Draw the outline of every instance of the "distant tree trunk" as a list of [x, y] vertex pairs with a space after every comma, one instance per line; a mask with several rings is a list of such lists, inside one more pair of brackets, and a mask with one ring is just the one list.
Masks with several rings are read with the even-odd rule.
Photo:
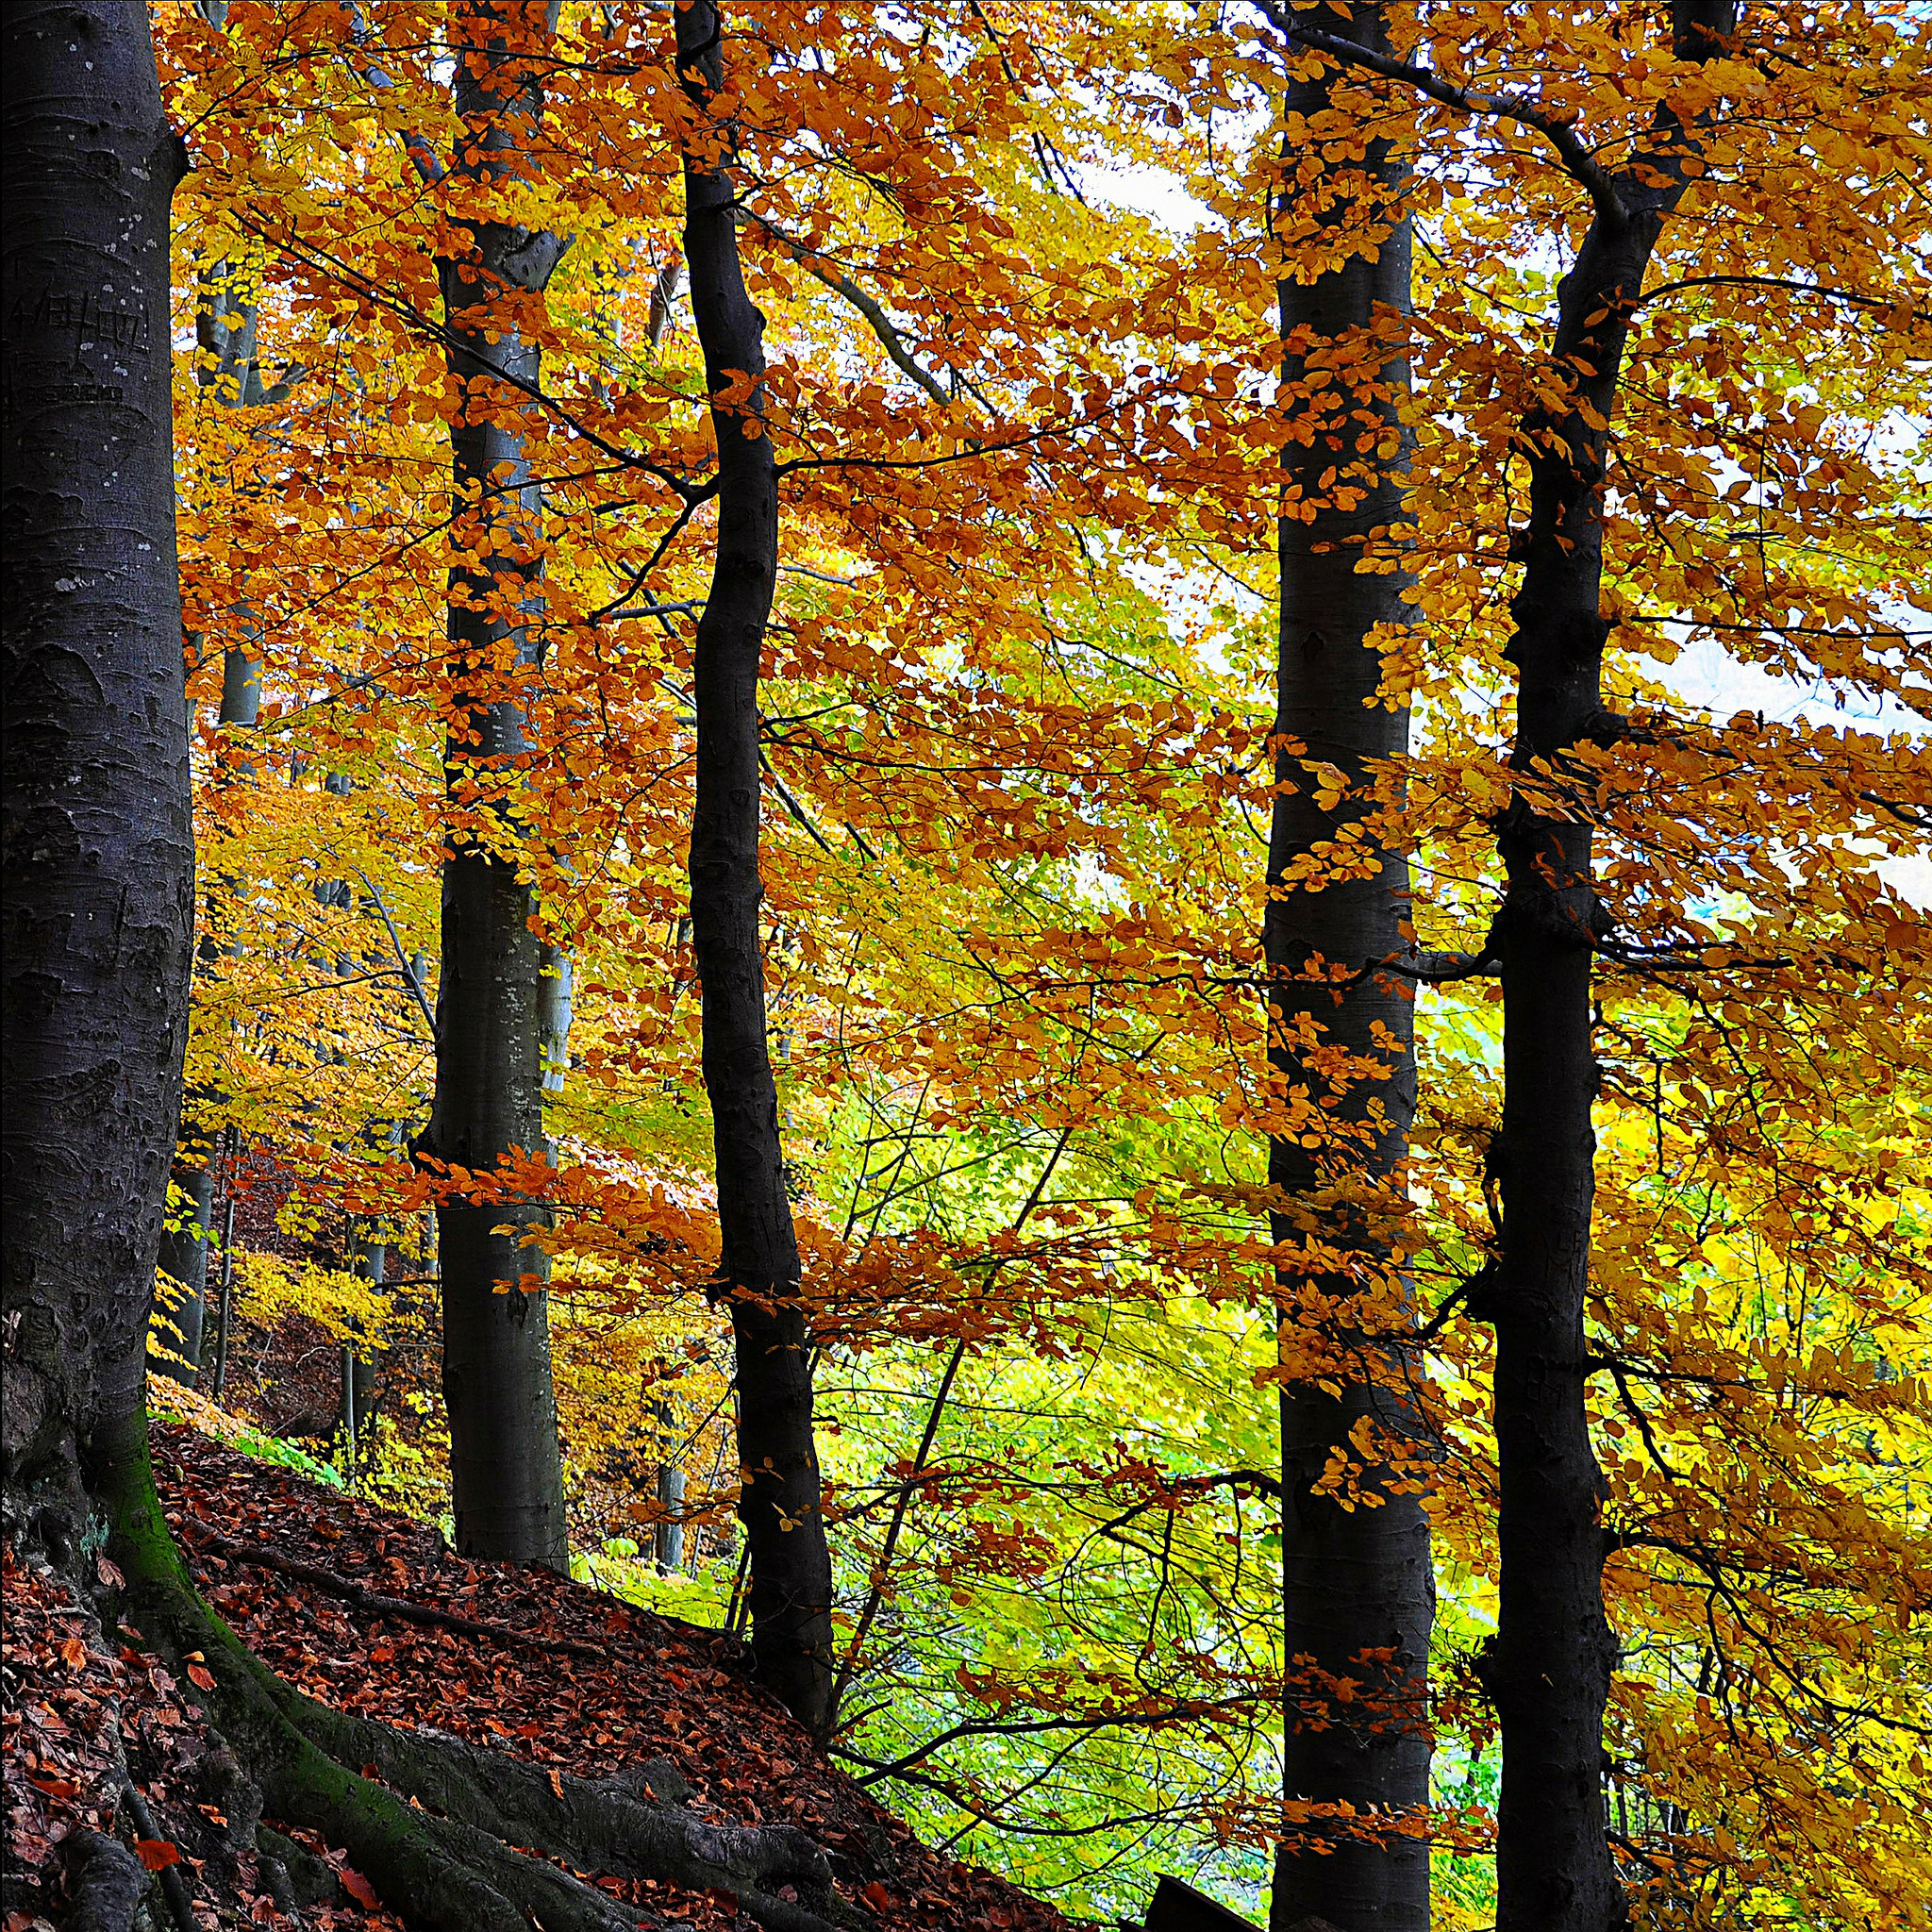
[[[1290, 1689], [1283, 1750], [1287, 1798], [1400, 1815], [1427, 1804], [1431, 1750], [1424, 1706], [1434, 1601], [1427, 1519], [1416, 1495], [1392, 1493], [1384, 1474], [1366, 1479], [1381, 1507], [1347, 1508], [1314, 1487], [1334, 1456], [1351, 1457], [1350, 1430], [1367, 1417], [1384, 1439], [1412, 1440], [1417, 1427], [1386, 1332], [1407, 1319], [1407, 1286], [1391, 1268], [1388, 1229], [1416, 1098], [1412, 989], [1392, 974], [1364, 976], [1337, 996], [1309, 984], [1327, 968], [1351, 971], [1407, 951], [1409, 884], [1406, 855], [1366, 841], [1346, 872], [1348, 827], [1367, 814], [1375, 761], [1399, 759], [1408, 750], [1408, 711], [1380, 706], [1383, 632], [1412, 622], [1406, 574], [1361, 572], [1365, 542], [1401, 522], [1408, 447], [1392, 399], [1407, 392], [1407, 358], [1392, 343], [1291, 408], [1324, 411], [1311, 444], [1285, 443], [1285, 479], [1307, 502], [1329, 497], [1324, 474], [1365, 490], [1360, 504], [1281, 519], [1277, 737], [1306, 750], [1277, 749], [1264, 947], [1279, 1024], [1271, 1027], [1270, 1061], [1289, 1102], [1299, 1096], [1340, 1135], [1312, 1149], [1291, 1133], [1272, 1141], [1269, 1179], [1297, 1204], [1274, 1217], [1276, 1242], [1323, 1241], [1353, 1256], [1356, 1270], [1281, 1274], [1287, 1358], [1313, 1348], [1320, 1360], [1280, 1389], [1286, 1650], [1304, 1678]], [[1279, 1932], [1316, 1913], [1344, 1932], [1425, 1932], [1429, 1923], [1429, 1848], [1415, 1837], [1361, 1835], [1361, 1820], [1330, 1815], [1287, 1830], [1276, 1859], [1270, 1921]], [[1284, 386], [1293, 389], [1324, 363], [1409, 309], [1409, 239], [1399, 162], [1379, 143], [1359, 161], [1361, 191], [1315, 222], [1352, 229], [1384, 212], [1395, 222], [1388, 241], [1312, 281], [1279, 283]], [[1329, 109], [1335, 72], [1289, 84], [1284, 110], [1312, 118]], [[1340, 33], [1387, 52], [1383, 7], [1361, 5]], [[1334, 768], [1349, 788], [1339, 805], [1323, 807], [1306, 760]], [[1372, 1694], [1344, 1703], [1330, 1693], [1344, 1677]], [[1281, 209], [1285, 225], [1303, 220], [1291, 189]], [[1385, 1665], [1362, 1661], [1370, 1649], [1392, 1653]]]
[[7, 275], [0, 497], [4, 504], [4, 1419], [0, 1438], [6, 1534], [28, 1533], [75, 1576], [105, 1511], [100, 1496], [131, 1455], [144, 1471], [144, 1343], [180, 1097], [192, 911], [193, 858], [171, 449], [169, 204], [182, 152], [164, 121], [144, 9], [136, 0], [21, 1], [4, 10], [5, 119], [0, 253]]
[[[341, 1423], [353, 1454], [358, 1444], [367, 1447], [364, 1441], [376, 1398], [376, 1366], [359, 1323], [352, 1324], [352, 1339], [344, 1342], [341, 1394]], [[351, 1243], [351, 1265], [354, 1273], [378, 1291], [385, 1284], [388, 1260], [388, 1246], [381, 1222], [367, 1222], [355, 1229]]]
[[[1628, 1916], [1605, 1835], [1603, 1719], [1618, 1649], [1602, 1603], [1603, 1484], [1588, 1428], [1586, 1309], [1593, 1191], [1592, 949], [1611, 923], [1593, 885], [1591, 827], [1583, 816], [1556, 818], [1521, 792], [1510, 802], [1498, 838], [1507, 886], [1492, 936], [1504, 981], [1504, 1102], [1499, 1163], [1504, 1224], [1496, 1282], [1472, 1308], [1496, 1329], [1495, 1424], [1500, 1455], [1500, 1596], [1498, 1631], [1480, 1662], [1481, 1679], [1499, 1711], [1503, 1754], [1498, 1851], [1498, 1932], [1613, 1932]], [[1601, 705], [1603, 508], [1607, 445], [1631, 310], [1666, 219], [1682, 194], [1697, 134], [1663, 109], [1649, 152], [1614, 178], [1558, 291], [1558, 321], [1547, 366], [1576, 385], [1567, 408], [1525, 417], [1521, 445], [1529, 454], [1531, 487], [1524, 579], [1510, 608], [1517, 627], [1507, 655], [1520, 670], [1514, 768], [1560, 766], [1566, 750], [1616, 730]], [[1709, 59], [1736, 28], [1735, 0], [1673, 0], [1674, 49], [1680, 59]]]
[[[558, 236], [479, 221], [470, 254], [439, 263], [454, 374], [465, 404], [452, 429], [454, 494], [461, 507], [457, 541], [477, 558], [452, 570], [448, 624], [452, 675], [459, 691], [480, 694], [456, 720], [446, 758], [453, 804], [476, 783], [500, 797], [508, 775], [530, 750], [526, 708], [518, 698], [486, 695], [504, 685], [503, 660], [525, 667], [540, 662], [541, 486], [532, 478], [522, 419], [541, 372], [541, 351], [525, 325], [566, 245]], [[464, 1553], [567, 1567], [567, 1540], [545, 1291], [519, 1289], [519, 1279], [547, 1275], [545, 1257], [491, 1228], [536, 1224], [542, 1208], [457, 1200], [437, 1213], [456, 1542]], [[543, 1148], [544, 943], [530, 926], [536, 897], [513, 858], [475, 834], [463, 834], [444, 862], [435, 1101], [420, 1152], [471, 1169], [491, 1170], [509, 1148]], [[542, 105], [540, 82], [514, 58], [530, 11], [516, 0], [467, 0], [452, 16], [452, 40], [487, 52], [481, 65], [458, 64], [455, 98], [466, 127], [453, 172], [488, 184], [521, 179]]]
[[[197, 1085], [187, 1092], [171, 1181], [187, 1198], [187, 1211], [175, 1213], [179, 1225], [164, 1229], [158, 1269], [182, 1291], [172, 1310], [163, 1310], [158, 1295], [157, 1319], [166, 1315], [179, 1333], [181, 1364], [158, 1359], [157, 1371], [192, 1388], [197, 1384], [207, 1325], [207, 1285], [214, 1207], [213, 1137], [220, 1094]], [[257, 353], [258, 302], [234, 291], [232, 266], [223, 260], [202, 274], [197, 304], [197, 386], [225, 407], [259, 407], [272, 398], [262, 384]], [[252, 731], [258, 724], [261, 692], [260, 632], [251, 622], [243, 629], [257, 648], [230, 647], [225, 651], [223, 689], [217, 722], [225, 733]], [[225, 778], [233, 781], [251, 777], [254, 765], [243, 756], [230, 758], [232, 738], [224, 743]], [[218, 29], [224, 23], [226, 8], [200, 9]], [[204, 933], [199, 957], [208, 963], [218, 950]], [[291, 370], [275, 391], [282, 394], [298, 372]], [[242, 318], [232, 328], [224, 318], [230, 313]]]
[[[684, 1561], [685, 1531], [682, 1516], [686, 1489], [686, 1474], [677, 1461], [667, 1456], [658, 1463], [655, 1486], [656, 1499], [663, 1513], [654, 1526], [654, 1557], [658, 1573], [668, 1574], [680, 1571]], [[659, 1398], [651, 1403], [651, 1414], [658, 1430], [660, 1450], [669, 1449], [675, 1438], [675, 1419], [672, 1404]]]
[[763, 320], [743, 287], [728, 169], [729, 130], [710, 123], [710, 103], [723, 83], [720, 8], [710, 0], [696, 0], [675, 13], [679, 80], [705, 118], [685, 156], [685, 252], [694, 318], [712, 397], [737, 385], [741, 400], [712, 406], [720, 475], [716, 564], [695, 643], [696, 792], [690, 858], [693, 941], [701, 989], [703, 1074], [712, 1110], [722, 1249], [718, 1278], [733, 1320], [743, 1486], [738, 1511], [749, 1546], [752, 1644], [758, 1676], [809, 1727], [824, 1721], [832, 1681], [831, 1580], [813, 1429], [813, 1394], [796, 1243], [779, 1138], [775, 1085], [769, 1053], [760, 927], [758, 673], [778, 561], [775, 459], [762, 421]]
[[163, 1345], [174, 1345], [180, 1362], [156, 1357], [154, 1371], [191, 1388], [196, 1386], [204, 1351], [208, 1279], [215, 1190], [213, 1146], [205, 1124], [183, 1116], [181, 1136], [171, 1170], [170, 1182], [186, 1199], [171, 1202], [170, 1219], [179, 1224], [163, 1227], [157, 1274], [175, 1285], [171, 1291], [158, 1281], [154, 1318], [158, 1329], [166, 1322], [177, 1332], [178, 1346], [162, 1334]]

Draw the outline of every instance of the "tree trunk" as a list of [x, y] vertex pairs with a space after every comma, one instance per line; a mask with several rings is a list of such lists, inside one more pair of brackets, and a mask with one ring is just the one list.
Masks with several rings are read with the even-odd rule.
[[[1498, 1160], [1504, 1221], [1497, 1280], [1472, 1307], [1496, 1333], [1495, 1424], [1500, 1457], [1498, 1631], [1482, 1657], [1481, 1678], [1499, 1713], [1503, 1751], [1498, 1854], [1498, 1932], [1607, 1932], [1627, 1923], [1625, 1900], [1606, 1841], [1602, 1726], [1617, 1649], [1602, 1602], [1602, 1482], [1587, 1423], [1585, 1312], [1593, 1192], [1592, 951], [1611, 923], [1593, 887], [1591, 829], [1584, 818], [1557, 818], [1524, 792], [1512, 797], [1498, 837], [1507, 887], [1492, 935], [1505, 990], [1503, 1123]], [[1651, 150], [1613, 181], [1558, 291], [1558, 321], [1549, 364], [1576, 383], [1569, 408], [1524, 421], [1532, 478], [1524, 579], [1510, 608], [1517, 627], [1507, 654], [1519, 669], [1518, 726], [1512, 767], [1560, 766], [1565, 752], [1615, 727], [1601, 709], [1601, 663], [1609, 627], [1600, 613], [1606, 457], [1630, 311], [1666, 218], [1681, 196], [1696, 132], [1661, 109]], [[1734, 0], [1674, 0], [1672, 24], [1678, 58], [1707, 59], [1736, 26]]]
[[[439, 262], [453, 373], [465, 401], [452, 432], [458, 543], [474, 557], [452, 570], [447, 635], [459, 706], [446, 756], [452, 803], [466, 810], [473, 787], [499, 801], [530, 748], [525, 704], [486, 694], [505, 682], [504, 665], [540, 662], [541, 486], [532, 478], [523, 424], [541, 356], [523, 324], [565, 249], [558, 236], [479, 221], [469, 254]], [[456, 1544], [463, 1553], [567, 1567], [567, 1541], [542, 1254], [491, 1229], [536, 1224], [541, 1208], [450, 1200], [438, 1212], [445, 1399], [449, 1417]], [[419, 1152], [473, 1170], [491, 1170], [513, 1146], [533, 1153], [543, 1147], [544, 943], [529, 925], [537, 903], [510, 851], [465, 832], [444, 859], [435, 1101]], [[542, 106], [540, 84], [512, 58], [527, 10], [513, 0], [470, 0], [452, 18], [452, 39], [486, 52], [480, 67], [458, 63], [455, 97], [466, 128], [452, 173], [488, 184], [519, 179]], [[519, 833], [494, 803], [504, 846], [511, 849]]]
[[[1294, 1205], [1274, 1215], [1273, 1239], [1291, 1247], [1313, 1239], [1351, 1257], [1344, 1270], [1282, 1269], [1284, 1360], [1301, 1372], [1281, 1386], [1285, 1633], [1291, 1674], [1283, 1746], [1289, 1800], [1403, 1816], [1427, 1805], [1431, 1749], [1424, 1707], [1434, 1599], [1427, 1519], [1416, 1495], [1391, 1492], [1387, 1471], [1363, 1478], [1381, 1507], [1345, 1508], [1315, 1485], [1364, 1418], [1384, 1441], [1415, 1437], [1399, 1353], [1381, 1338], [1408, 1320], [1408, 1287], [1390, 1261], [1387, 1227], [1403, 1210], [1397, 1188], [1415, 1103], [1412, 988], [1392, 974], [1367, 974], [1339, 994], [1310, 990], [1327, 967], [1351, 971], [1407, 951], [1409, 883], [1406, 855], [1365, 840], [1350, 866], [1347, 829], [1372, 810], [1373, 763], [1407, 754], [1409, 715], [1380, 706], [1383, 632], [1412, 623], [1406, 575], [1360, 572], [1365, 543], [1401, 522], [1408, 447], [1394, 404], [1407, 391], [1407, 362], [1392, 344], [1291, 408], [1315, 412], [1313, 443], [1285, 443], [1285, 481], [1307, 502], [1329, 497], [1324, 472], [1366, 490], [1360, 504], [1281, 518], [1277, 739], [1275, 776], [1264, 948], [1280, 1024], [1271, 1027], [1270, 1059], [1285, 1100], [1328, 1117], [1323, 1146], [1284, 1132], [1271, 1141], [1269, 1178]], [[1317, 1913], [1345, 1932], [1425, 1932], [1429, 1923], [1428, 1847], [1417, 1838], [1369, 1832], [1332, 1810], [1289, 1827], [1276, 1859], [1270, 1922], [1278, 1931]], [[1376, 253], [1373, 243], [1314, 281], [1279, 284], [1285, 386], [1291, 390], [1381, 322], [1385, 329], [1409, 308], [1409, 237], [1405, 218]], [[1360, 161], [1362, 189], [1313, 222], [1356, 230], [1400, 199], [1400, 166], [1379, 143]], [[1311, 118], [1328, 111], [1335, 70], [1289, 86], [1284, 110]], [[1387, 52], [1382, 7], [1357, 6], [1348, 37]], [[1335, 768], [1349, 789], [1326, 808], [1305, 760]], [[1369, 1692], [1345, 1703], [1332, 1693], [1344, 1678]], [[1291, 191], [1281, 220], [1299, 220]]]
[[[172, 1216], [180, 1224], [164, 1227], [159, 1249], [154, 1322], [164, 1346], [171, 1344], [162, 1324], [171, 1324], [178, 1339], [174, 1347], [181, 1361], [156, 1358], [155, 1371], [192, 1388], [196, 1386], [203, 1357], [214, 1194], [213, 1148], [205, 1124], [183, 1117], [183, 1130], [171, 1171], [171, 1184], [186, 1196], [186, 1206], [171, 1203]], [[172, 1289], [161, 1287], [160, 1275], [174, 1285]]]
[[27, 1526], [61, 1563], [92, 1527], [96, 1459], [141, 1421], [145, 1340], [179, 1100], [192, 914], [193, 863], [171, 457], [169, 202], [182, 161], [164, 121], [144, 11], [137, 0], [66, 0], [6, 8], [5, 306], [5, 741], [4, 1153], [5, 1509], [9, 1536]]
[[[664, 1513], [654, 1526], [654, 1557], [659, 1574], [674, 1574], [683, 1569], [685, 1532], [682, 1517], [686, 1490], [686, 1474], [679, 1462], [665, 1458], [657, 1464], [654, 1496]], [[669, 1450], [675, 1441], [676, 1418], [671, 1402], [658, 1398], [649, 1405], [660, 1450]]]
[[[164, 1229], [158, 1269], [183, 1291], [173, 1310], [162, 1309], [158, 1296], [157, 1320], [165, 1315], [179, 1333], [181, 1364], [158, 1360], [158, 1371], [192, 1388], [197, 1385], [207, 1325], [207, 1282], [214, 1207], [213, 1144], [221, 1095], [197, 1084], [185, 1094], [179, 1140], [170, 1179], [188, 1197], [189, 1210], [180, 1226]], [[258, 302], [235, 291], [231, 264], [222, 260], [206, 269], [200, 279], [196, 326], [198, 388], [225, 407], [258, 407], [267, 400], [256, 354]], [[258, 643], [254, 655], [242, 647], [225, 650], [218, 724], [225, 732], [252, 731], [258, 724], [261, 692], [259, 628], [250, 623], [245, 630]], [[245, 781], [253, 775], [253, 762], [234, 754], [234, 739], [224, 737], [223, 782]], [[204, 932], [198, 957], [208, 963], [216, 949]], [[218, 28], [225, 23], [225, 8], [219, 18], [204, 4], [203, 14]], [[239, 311], [242, 321], [230, 328], [223, 317]], [[222, 881], [217, 890], [232, 891], [232, 881]]]
[[[703, 117], [685, 156], [685, 248], [692, 308], [712, 402], [720, 480], [715, 569], [695, 641], [696, 791], [690, 856], [692, 934], [701, 989], [703, 1074], [712, 1110], [722, 1247], [718, 1291], [729, 1302], [735, 1343], [743, 1486], [738, 1509], [749, 1548], [752, 1645], [758, 1676], [809, 1727], [824, 1721], [831, 1689], [831, 1580], [813, 1429], [813, 1396], [797, 1249], [779, 1138], [775, 1085], [769, 1053], [760, 930], [758, 672], [778, 559], [775, 458], [762, 421], [763, 323], [742, 282], [728, 169], [729, 129], [709, 123], [709, 103], [723, 84], [720, 11], [712, 0], [696, 0], [675, 14], [680, 82]], [[716, 400], [736, 388], [740, 401]]]

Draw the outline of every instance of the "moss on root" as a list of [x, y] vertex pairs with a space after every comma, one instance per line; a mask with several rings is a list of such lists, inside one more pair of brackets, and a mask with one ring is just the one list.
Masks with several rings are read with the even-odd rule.
[[[835, 1893], [824, 1851], [797, 1826], [718, 1827], [675, 1806], [656, 1805], [619, 1782], [555, 1777], [520, 1759], [436, 1733], [404, 1731], [313, 1703], [266, 1667], [197, 1591], [159, 1507], [143, 1421], [119, 1443], [94, 1445], [91, 1472], [125, 1594], [114, 1607], [175, 1662], [197, 1657], [213, 1686], [201, 1691], [206, 1719], [226, 1742], [270, 1815], [341, 1847], [388, 1905], [435, 1932], [525, 1932], [533, 1921], [547, 1932], [637, 1932], [638, 1913], [518, 1844], [580, 1870], [737, 1892], [741, 1907], [772, 1932], [838, 1932], [868, 1922]], [[787, 1885], [812, 1900], [811, 1907], [776, 1895]], [[373, 1766], [376, 1778], [349, 1766]]]

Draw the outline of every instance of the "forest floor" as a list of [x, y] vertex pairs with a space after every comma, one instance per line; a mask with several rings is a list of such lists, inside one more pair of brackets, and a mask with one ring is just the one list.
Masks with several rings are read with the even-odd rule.
[[[930, 1850], [811, 1746], [801, 1727], [748, 1678], [741, 1645], [723, 1633], [672, 1621], [550, 1573], [457, 1557], [436, 1529], [237, 1453], [189, 1427], [158, 1424], [153, 1433], [158, 1479], [167, 1514], [202, 1592], [265, 1661], [316, 1700], [401, 1726], [436, 1729], [586, 1778], [650, 1770], [650, 1785], [716, 1823], [799, 1824], [826, 1849], [842, 1893], [887, 1932], [1072, 1932], [1063, 1915], [995, 1876]], [[283, 1853], [294, 1887], [274, 1884], [260, 1858], [232, 1849], [230, 1823], [208, 1798], [226, 1784], [189, 1694], [124, 1624], [112, 1654], [45, 1574], [20, 1566], [10, 1547], [4, 1555], [5, 1831], [8, 1875], [5, 1932], [40, 1932], [60, 1915], [62, 1840], [84, 1826], [120, 1832], [181, 1902], [154, 1901], [155, 1924], [201, 1927], [403, 1928], [339, 1850], [309, 1837]], [[639, 1909], [640, 1924], [677, 1932], [755, 1932], [731, 1894], [601, 1878], [593, 1882]], [[122, 1751], [139, 1804], [123, 1790]]]

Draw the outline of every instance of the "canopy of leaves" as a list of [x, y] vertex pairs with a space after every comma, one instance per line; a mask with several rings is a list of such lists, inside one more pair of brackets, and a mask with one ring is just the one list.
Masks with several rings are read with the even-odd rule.
[[[1284, 444], [1343, 429], [1334, 400], [1350, 368], [1405, 334], [1416, 388], [1406, 524], [1365, 546], [1359, 569], [1412, 573], [1416, 622], [1380, 641], [1386, 702], [1410, 705], [1417, 748], [1345, 800], [1346, 779], [1305, 746], [1306, 783], [1361, 830], [1308, 854], [1300, 891], [1361, 871], [1370, 839], [1414, 852], [1422, 949], [1479, 953], [1498, 892], [1492, 816], [1515, 788], [1596, 826], [1614, 926], [1599, 962], [1601, 1090], [1591, 1341], [1612, 1614], [1622, 1642], [1606, 1794], [1637, 1908], [1658, 1926], [1908, 1926], [1931, 1912], [1924, 1713], [1932, 1699], [1926, 835], [1932, 58], [1923, 9], [1884, 0], [1749, 8], [1721, 61], [1681, 67], [1636, 4], [1472, 1], [1387, 9], [1429, 73], [1476, 110], [1357, 71], [1327, 117], [1284, 125], [1282, 83], [1327, 58], [1268, 15], [1319, 26], [1321, 8], [1086, 2], [744, 6], [728, 10], [727, 92], [747, 275], [768, 324], [770, 428], [785, 493], [779, 596], [764, 672], [766, 922], [774, 1055], [811, 1310], [845, 1644], [839, 1754], [859, 1781], [947, 1843], [1076, 1909], [1138, 1905], [1151, 1869], [1178, 1867], [1251, 1905], [1282, 1823], [1278, 1540], [1271, 1527], [1274, 1383], [1321, 1373], [1277, 1340], [1265, 1141], [1321, 1139], [1322, 1096], [1269, 1084], [1257, 986]], [[196, 170], [176, 198], [176, 437], [205, 913], [190, 1071], [228, 1145], [275, 1151], [281, 1234], [242, 1242], [241, 1306], [264, 1337], [278, 1319], [380, 1357], [387, 1391], [357, 1478], [434, 1513], [435, 1379], [423, 1210], [456, 1184], [549, 1200], [559, 1395], [579, 1570], [707, 1622], [738, 1612], [724, 1324], [704, 1294], [715, 1248], [683, 842], [691, 817], [692, 620], [708, 576], [712, 454], [701, 358], [679, 293], [680, 153], [699, 130], [660, 7], [531, 8], [527, 56], [547, 100], [528, 175], [495, 187], [444, 171], [463, 52], [433, 0], [158, 8], [171, 107]], [[1434, 1427], [1439, 1919], [1488, 1924], [1493, 1721], [1472, 1673], [1495, 1604], [1489, 1337], [1451, 1304], [1494, 1240], [1485, 1155], [1499, 1108], [1497, 1008], [1480, 978], [1424, 995], [1421, 1107], [1388, 1300], [1427, 1319], [1413, 1380]], [[1605, 510], [1614, 720], [1558, 768], [1511, 773], [1510, 533], [1523, 516], [1523, 423], [1573, 389], [1547, 351], [1553, 291], [1591, 210], [1548, 124], [1619, 165], [1661, 103], [1702, 119], [1705, 161], [1633, 317]], [[501, 400], [527, 438], [544, 499], [541, 666], [499, 667], [538, 748], [445, 789], [443, 745], [476, 697], [453, 682], [445, 629], [451, 567], [476, 557], [479, 505], [452, 500], [437, 258], [467, 224], [560, 232], [573, 246], [519, 325], [544, 347], [542, 391]], [[538, 888], [545, 937], [572, 959], [575, 1019], [551, 1110], [553, 1147], [489, 1177], [419, 1173], [406, 1158], [432, 1077], [438, 859], [466, 840], [504, 847]], [[1408, 156], [1417, 249], [1413, 318], [1385, 317], [1370, 339], [1305, 345], [1309, 374], [1278, 381], [1276, 291], [1386, 241], [1393, 212], [1360, 188], [1366, 142]], [[661, 1577], [643, 1555], [659, 1464], [686, 1472], [687, 1568]], [[215, 723], [225, 660], [258, 661], [258, 721]], [[1329, 1486], [1354, 1499], [1395, 1447], [1364, 1438]], [[354, 1280], [352, 1241], [375, 1234], [402, 1287]]]

